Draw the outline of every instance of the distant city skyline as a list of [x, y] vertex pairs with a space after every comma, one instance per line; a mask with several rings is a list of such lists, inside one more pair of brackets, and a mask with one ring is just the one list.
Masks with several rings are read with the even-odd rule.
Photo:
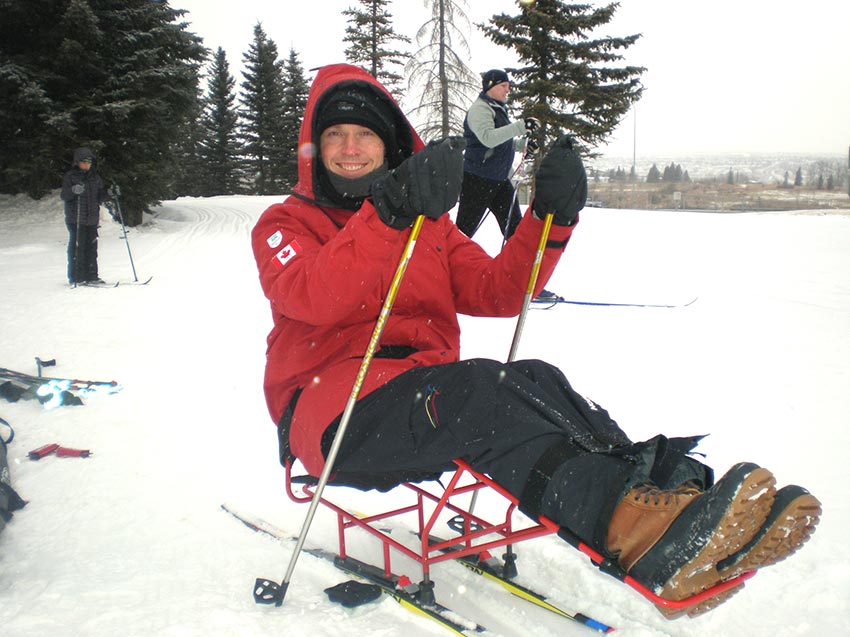
[[[697, 3], [672, 0], [622, 0], [612, 22], [592, 33], [591, 37], [643, 34], [637, 43], [623, 53], [625, 59], [620, 63], [646, 67], [643, 97], [627, 115], [600, 153], [622, 156], [641, 156], [705, 153], [808, 153], [846, 156], [850, 140], [850, 58], [847, 41], [850, 5], [846, 0], [831, 0], [806, 6], [789, 0], [718, 0]], [[232, 72], [239, 83], [242, 58], [252, 41], [254, 25], [259, 21], [270, 38], [277, 44], [282, 59], [294, 48], [306, 70], [344, 60], [345, 9], [360, 5], [354, 0], [322, 0], [320, 17], [292, 10], [292, 3], [240, 0], [237, 11], [227, 0], [170, 0], [170, 7], [188, 10], [189, 30], [200, 35], [209, 49], [225, 48]], [[474, 72], [519, 65], [512, 52], [490, 42], [475, 25], [499, 13], [517, 14], [518, 6], [514, 0], [467, 0], [469, 65]], [[396, 32], [414, 39], [417, 29], [430, 17], [423, 3], [397, 0], [388, 4]]]

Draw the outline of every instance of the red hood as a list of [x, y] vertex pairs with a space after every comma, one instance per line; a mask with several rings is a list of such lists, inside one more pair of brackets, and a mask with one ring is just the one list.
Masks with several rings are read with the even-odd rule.
[[399, 146], [404, 156], [409, 156], [423, 148], [423, 143], [392, 96], [375, 78], [359, 67], [347, 64], [333, 64], [321, 68], [311, 86], [299, 134], [298, 170], [298, 181], [293, 190], [297, 194], [312, 200], [316, 198], [314, 184], [316, 180], [315, 161], [317, 154], [318, 137], [315, 133], [315, 116], [317, 104], [331, 91], [339, 86], [354, 83], [364, 83], [374, 88], [376, 92], [385, 97], [391, 105], [397, 116], [399, 131], [409, 131], [409, 135], [404, 132], [399, 133]]

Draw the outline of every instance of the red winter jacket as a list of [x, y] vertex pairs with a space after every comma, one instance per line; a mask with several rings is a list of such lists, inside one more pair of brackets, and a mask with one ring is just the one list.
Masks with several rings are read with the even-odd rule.
[[[291, 196], [265, 210], [252, 231], [252, 244], [264, 293], [271, 303], [274, 326], [268, 337], [264, 389], [271, 417], [277, 424], [296, 390], [302, 388], [292, 420], [289, 440], [292, 451], [312, 475], [320, 474], [324, 460], [320, 447], [323, 430], [343, 411], [410, 230], [397, 231], [382, 223], [368, 198], [356, 212], [317, 203], [315, 160], [314, 107], [324, 92], [341, 82], [356, 81], [370, 84], [392, 101], [390, 95], [373, 77], [357, 67], [341, 64], [321, 68], [311, 88], [300, 132], [297, 183]], [[361, 397], [412, 367], [459, 361], [460, 330], [456, 314], [507, 317], [519, 314], [543, 223], [527, 214], [500, 254], [495, 259], [457, 229], [448, 214], [435, 221], [426, 219], [381, 338], [381, 345], [408, 345], [419, 351], [404, 359], [374, 358], [361, 390]], [[535, 294], [548, 280], [572, 231], [572, 227], [551, 226], [550, 245], [544, 256]], [[424, 146], [393, 100], [400, 119], [411, 129], [414, 153]]]

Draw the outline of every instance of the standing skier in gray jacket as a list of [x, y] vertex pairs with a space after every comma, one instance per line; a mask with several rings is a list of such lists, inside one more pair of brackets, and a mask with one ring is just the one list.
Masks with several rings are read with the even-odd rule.
[[516, 152], [537, 153], [538, 146], [525, 136], [539, 128], [539, 122], [533, 118], [511, 121], [506, 105], [510, 84], [508, 74], [501, 70], [490, 70], [482, 75], [482, 91], [468, 110], [464, 123], [464, 135], [467, 145], [464, 157], [464, 174], [456, 224], [467, 236], [472, 237], [479, 226], [488, 207], [493, 213], [505, 238], [510, 237], [518, 225], [521, 215], [509, 177]]

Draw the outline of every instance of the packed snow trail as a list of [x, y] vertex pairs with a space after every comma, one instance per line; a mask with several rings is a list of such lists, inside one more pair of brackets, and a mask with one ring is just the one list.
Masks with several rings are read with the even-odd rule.
[[[138, 276], [155, 276], [148, 286], [69, 290], [65, 276], [67, 236], [58, 196], [38, 201], [0, 195], [0, 366], [35, 374], [35, 357], [58, 360], [50, 376], [117, 380], [123, 391], [47, 412], [33, 401], [0, 402], [0, 414], [17, 433], [8, 450], [13, 486], [27, 502], [0, 534], [0, 623], [4, 637], [176, 637], [297, 635], [434, 637], [441, 629], [386, 600], [351, 610], [329, 603], [322, 589], [349, 578], [328, 563], [298, 565], [284, 607], [258, 607], [250, 596], [255, 577], [283, 575], [289, 554], [276, 542], [247, 531], [219, 511], [220, 502], [233, 502], [280, 527], [297, 532], [306, 510], [286, 499], [274, 431], [262, 395], [265, 338], [271, 323], [250, 250], [249, 232], [255, 218], [278, 197], [226, 197], [165, 201], [141, 227], [128, 229]], [[845, 540], [850, 514], [844, 487], [850, 439], [845, 417], [850, 411], [850, 216], [819, 214], [718, 214], [587, 209], [549, 288], [568, 298], [650, 302], [698, 294], [699, 302], [677, 309], [563, 306], [530, 315], [518, 356], [549, 360], [563, 369], [575, 387], [601, 403], [634, 438], [712, 433], [699, 448], [720, 473], [739, 460], [757, 461], [775, 472], [780, 481], [804, 484], [825, 503], [821, 526], [800, 554], [759, 574], [732, 601], [696, 620], [665, 621], [640, 595], [594, 569], [582, 555], [553, 536], [519, 545], [519, 572], [554, 601], [613, 625], [623, 637], [842, 635], [850, 607], [850, 549]], [[436, 571], [437, 597], [460, 612], [481, 605], [480, 622], [508, 637], [562, 635], [564, 623], [492, 586], [484, 593], [480, 579], [455, 563]], [[506, 358], [516, 321], [462, 317], [464, 357]], [[100, 235], [100, 274], [107, 280], [127, 279], [132, 273], [119, 227], [104, 214]], [[321, 511], [310, 532], [310, 545], [335, 547], [336, 521]], [[27, 458], [28, 451], [50, 443], [93, 452], [89, 458]], [[396, 495], [350, 491], [341, 494], [359, 510], [388, 506]], [[499, 249], [498, 233], [482, 227], [480, 240], [492, 251]], [[379, 557], [363, 542], [362, 558]]]

